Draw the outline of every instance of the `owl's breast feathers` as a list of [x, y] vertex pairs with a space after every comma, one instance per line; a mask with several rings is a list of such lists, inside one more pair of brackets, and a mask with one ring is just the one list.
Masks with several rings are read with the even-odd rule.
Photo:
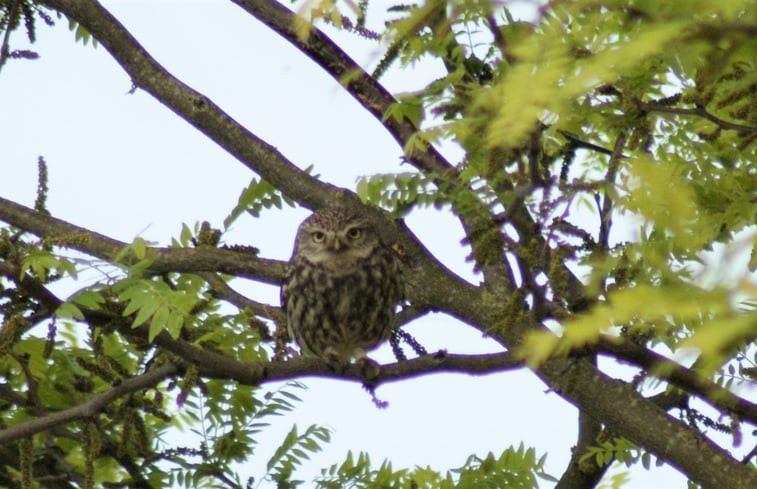
[[402, 299], [404, 291], [399, 261], [389, 248], [378, 247], [370, 256], [340, 265], [327, 262], [313, 263], [305, 257], [294, 257], [281, 290], [282, 306], [286, 309], [288, 325], [291, 334], [305, 353], [323, 356], [329, 352], [348, 358], [357, 350], [373, 348], [388, 337], [394, 325], [395, 308]]

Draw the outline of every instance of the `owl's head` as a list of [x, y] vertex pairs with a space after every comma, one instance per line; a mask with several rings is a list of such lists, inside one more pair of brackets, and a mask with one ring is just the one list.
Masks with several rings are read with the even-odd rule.
[[304, 257], [313, 263], [336, 266], [346, 266], [360, 259], [366, 258], [379, 244], [379, 238], [371, 219], [365, 212], [358, 208], [344, 207], [332, 207], [316, 211], [300, 225], [296, 238], [295, 255]]

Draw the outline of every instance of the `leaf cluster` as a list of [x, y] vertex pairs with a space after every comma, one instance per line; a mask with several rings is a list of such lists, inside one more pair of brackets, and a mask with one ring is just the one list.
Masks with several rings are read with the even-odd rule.
[[539, 479], [551, 481], [557, 481], [544, 471], [545, 456], [537, 458], [534, 448], [527, 448], [521, 443], [517, 448], [509, 447], [497, 456], [489, 452], [484, 458], [471, 455], [463, 466], [450, 470], [443, 474], [428, 467], [417, 467], [413, 469], [393, 469], [391, 462], [384, 460], [378, 468], [373, 468], [368, 453], [360, 452], [356, 457], [350, 452], [342, 463], [323, 469], [316, 487], [323, 489], [350, 488], [358, 489], [378, 487], [397, 488], [412, 487], [420, 489], [461, 489], [509, 487], [523, 489], [537, 488]]

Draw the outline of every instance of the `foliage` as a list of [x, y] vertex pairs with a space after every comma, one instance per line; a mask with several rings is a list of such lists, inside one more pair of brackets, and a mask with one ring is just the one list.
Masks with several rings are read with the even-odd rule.
[[[608, 464], [614, 461], [625, 464], [628, 467], [640, 461], [645, 469], [649, 469], [651, 465], [651, 455], [647, 452], [641, 450], [628, 440], [621, 437], [613, 439], [601, 441], [597, 445], [589, 447], [578, 463], [593, 459], [598, 466]], [[657, 465], [662, 465], [663, 460], [657, 459]]]
[[291, 206], [294, 204], [292, 200], [283, 195], [280, 190], [276, 188], [267, 181], [253, 178], [247, 188], [243, 190], [236, 205], [229, 215], [224, 221], [224, 225], [227, 229], [243, 212], [247, 212], [254, 217], [258, 217], [263, 209], [268, 209], [275, 207], [280, 209], [283, 202]]
[[390, 487], [415, 487], [419, 489], [433, 489], [499, 488], [504, 487], [525, 489], [538, 487], [537, 479], [556, 481], [553, 477], [544, 472], [543, 466], [546, 456], [537, 459], [534, 448], [527, 449], [522, 444], [517, 448], [509, 447], [498, 456], [490, 453], [484, 458], [472, 456], [460, 467], [441, 474], [428, 467], [417, 467], [411, 470], [407, 469], [393, 470], [391, 462], [385, 461], [376, 469], [372, 468], [369, 455], [363, 452], [359, 453], [356, 459], [350, 451], [342, 464], [335, 464], [323, 470], [321, 478], [317, 480], [317, 487], [322, 489]]
[[[241, 481], [235, 464], [245, 461], [258, 450], [257, 436], [270, 426], [270, 417], [283, 416], [292, 411], [301, 400], [293, 391], [305, 388], [299, 383], [287, 384], [274, 391], [268, 391], [261, 395], [248, 386], [235, 386], [216, 381], [207, 383], [204, 394], [190, 397], [184, 402], [188, 409], [185, 415], [187, 426], [200, 426], [191, 429], [201, 440], [201, 450], [190, 454], [199, 460], [195, 463], [189, 463], [182, 457], [174, 458], [177, 467], [163, 473], [163, 483], [171, 486], [176, 485], [184, 487], [224, 487], [224, 481], [234, 481], [235, 487], [253, 487], [254, 480]], [[330, 437], [329, 429], [311, 424], [300, 436], [295, 425], [267, 463], [267, 473], [261, 475], [261, 480], [274, 480], [278, 485], [291, 484], [296, 485], [290, 478], [294, 468], [308, 459], [308, 454], [320, 451], [322, 442], [328, 442]]]
[[[432, 310], [447, 313], [493, 337], [525, 361], [554, 390], [594, 418], [597, 437], [579, 441], [564, 480], [577, 470], [596, 475], [595, 486], [614, 462], [649, 468], [652, 456], [681, 468], [695, 482], [729, 476], [725, 469], [687, 465], [682, 446], [661, 445], [646, 430], [674, 429], [682, 440], [693, 433], [704, 451], [706, 432], [725, 432], [733, 441], [714, 448], [733, 473], [753, 467], [754, 449], [741, 465], [731, 451], [754, 425], [753, 405], [738, 395], [756, 381], [757, 261], [757, 3], [753, 0], [699, 0], [687, 2], [560, 0], [545, 3], [534, 20], [518, 20], [498, 2], [428, 0], [381, 10], [380, 2], [307, 2], [289, 23], [264, 22], [324, 65], [394, 135], [413, 169], [391, 174], [368, 173], [356, 183], [355, 196], [400, 218], [422, 205], [453, 213], [463, 225], [466, 245], [484, 283], [479, 288], [459, 281], [420, 245], [409, 253], [394, 241], [391, 247], [409, 261], [408, 316]], [[17, 427], [31, 430], [0, 447], [0, 486], [117, 486], [252, 487], [268, 482], [282, 488], [305, 485], [296, 472], [331, 439], [328, 427], [292, 427], [272, 453], [258, 481], [240, 479], [237, 467], [262, 448], [258, 444], [272, 417], [289, 415], [299, 402], [297, 382], [266, 391], [266, 374], [288, 361], [286, 328], [279, 308], [243, 297], [228, 286], [233, 273], [268, 283], [279, 281], [283, 265], [257, 258], [255, 251], [221, 246], [222, 233], [206, 225], [185, 226], [167, 249], [138, 237], [126, 245], [50, 218], [47, 208], [47, 166], [40, 157], [36, 212], [21, 215], [13, 205], [0, 202], [0, 217], [9, 225], [0, 229], [0, 437]], [[35, 59], [35, 52], [9, 49], [18, 29], [33, 43], [39, 19], [51, 26], [54, 15], [65, 18], [76, 42], [106, 45], [135, 81], [257, 172], [223, 222], [226, 230], [245, 212], [254, 217], [287, 204], [321, 205], [355, 195], [330, 188], [308, 169], [299, 170], [253, 137], [228, 136], [233, 123], [196, 97], [188, 110], [179, 104], [191, 96], [166, 75], [145, 76], [149, 63], [130, 65], [139, 53], [128, 49], [127, 35], [108, 40], [104, 17], [93, 19], [64, 1], [0, 0], [0, 69], [11, 59]], [[535, 450], [521, 445], [496, 455], [471, 456], [462, 467], [444, 472], [422, 467], [395, 469], [388, 460], [375, 467], [363, 452], [323, 470], [315, 483], [320, 488], [414, 487], [419, 488], [538, 487], [538, 480], [553, 481]], [[602, 353], [636, 364], [641, 373], [617, 395], [635, 396], [629, 405], [653, 405], [661, 418], [614, 422], [602, 399], [582, 399], [578, 364], [591, 363], [592, 373], [616, 387], [590, 360]], [[341, 74], [335, 71], [352, 61], [329, 52], [319, 28], [325, 24], [375, 41], [384, 54], [370, 76], [354, 67]], [[444, 67], [444, 74], [382, 105], [379, 79], [391, 70], [412, 70], [413, 64], [430, 59]], [[438, 145], [453, 145], [464, 155], [453, 165], [434, 152]], [[171, 445], [167, 434], [180, 429], [191, 433], [193, 446]], [[62, 301], [50, 291], [60, 282], [79, 288]], [[625, 471], [606, 477], [601, 487], [622, 487], [627, 480]], [[368, 28], [371, 15], [388, 16], [381, 32]], [[48, 421], [61, 413], [71, 418], [36, 430], [34, 420]], [[94, 269], [98, 278], [83, 287], [78, 277]], [[694, 399], [706, 402], [714, 414], [690, 406]], [[146, 387], [121, 390], [142, 380]], [[673, 360], [659, 362], [660, 351]], [[661, 384], [665, 395], [652, 395]]]
[[[729, 240], [754, 222], [754, 191], [755, 120], [747, 108], [757, 78], [750, 59], [756, 47], [753, 36], [725, 32], [728, 23], [748, 23], [753, 17], [753, 2], [699, 2], [694, 16], [691, 4], [678, 2], [661, 11], [649, 2], [600, 2], [556, 3], [540, 24], [523, 31], [505, 53], [512, 61], [499, 60], [489, 65], [492, 76], [482, 79], [468, 67], [472, 61], [488, 60], [494, 50], [474, 41], [463, 47], [437, 33], [465, 31], [480, 35], [487, 15], [494, 14], [480, 3], [470, 9], [443, 9], [443, 2], [429, 2], [390, 25], [399, 60], [407, 65], [425, 55], [440, 55], [457, 69], [415, 94], [414, 112], [422, 105], [426, 113], [407, 115], [407, 98], [399, 101], [386, 117], [409, 117], [413, 122], [443, 114], [436, 140], [452, 137], [467, 150], [460, 172], [478, 179], [481, 200], [493, 198], [506, 209], [512, 206], [512, 189], [529, 185], [528, 206], [549, 229], [548, 236], [589, 270], [594, 286], [607, 289], [605, 302], [564, 324], [562, 339], [538, 332], [523, 350], [533, 364], [593, 342], [612, 325], [621, 326], [625, 334], [641, 334], [670, 348], [697, 347], [705, 375], [731, 359], [733, 345], [743, 345], [753, 337], [754, 313], [735, 307], [739, 299], [754, 301], [754, 288], [745, 273], [737, 283], [707, 284], [697, 280], [695, 272], [715, 244]], [[626, 242], [604, 250], [592, 237], [572, 246], [575, 237], [562, 226], [565, 215], [581, 216], [572, 205], [606, 185], [608, 154], [592, 152], [577, 162], [563, 157], [570, 148], [553, 145], [562, 133], [579, 135], [580, 141], [612, 141], [622, 133], [629, 150], [639, 152], [623, 161], [609, 161], [619, 180], [607, 190], [617, 215], [636, 216], [643, 222], [640, 243]], [[430, 202], [423, 178], [410, 174], [373, 176], [360, 181], [357, 190], [365, 200], [391, 209]], [[666, 118], [664, 113], [676, 101], [697, 105], [690, 115], [707, 112], [708, 117]], [[546, 143], [535, 161], [526, 158], [534, 131], [543, 131]], [[724, 131], [719, 118], [741, 122], [744, 130]], [[716, 15], [722, 24], [699, 25], [699, 21]], [[603, 220], [610, 217], [587, 201], [593, 214]], [[706, 36], [717, 36], [725, 43], [719, 47], [705, 41]], [[732, 196], [725, 202], [712, 195], [716, 188]], [[454, 197], [454, 191], [435, 199]], [[419, 36], [407, 41], [410, 31]]]
[[356, 192], [364, 202], [391, 210], [395, 213], [400, 215], [414, 205], [432, 205], [439, 206], [444, 203], [444, 196], [435, 192], [433, 180], [421, 174], [415, 173], [402, 173], [398, 174], [380, 174], [363, 177], [357, 183]]

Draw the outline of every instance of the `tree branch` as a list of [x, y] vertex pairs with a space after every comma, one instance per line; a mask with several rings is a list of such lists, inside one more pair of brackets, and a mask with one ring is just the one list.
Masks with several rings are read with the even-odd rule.
[[652, 102], [644, 102], [638, 99], [633, 100], [639, 109], [645, 112], [657, 112], [684, 115], [690, 115], [702, 117], [709, 120], [714, 123], [722, 129], [738, 131], [744, 133], [757, 132], [757, 127], [744, 125], [730, 122], [720, 118], [710, 113], [703, 107], [698, 105], [692, 109], [688, 108], [672, 107], [668, 105], [660, 104]]
[[638, 366], [655, 376], [664, 379], [677, 386], [689, 392], [697, 395], [720, 412], [728, 412], [738, 415], [740, 419], [757, 425], [757, 404], [753, 403], [734, 394], [730, 391], [712, 382], [695, 371], [686, 368], [652, 351], [627, 341], [619, 342], [615, 338], [600, 337], [597, 347], [599, 351]]
[[[198, 248], [171, 248], [149, 247], [146, 256], [153, 261], [148, 269], [155, 273], [180, 272], [216, 272], [232, 274], [272, 284], [278, 284], [283, 276], [285, 263], [277, 260], [263, 259], [246, 252], [217, 248], [202, 247]], [[95, 232], [69, 223], [0, 197], [0, 220], [13, 226], [64, 246], [110, 262], [128, 244], [102, 235]]]
[[241, 310], [248, 309], [258, 315], [269, 318], [282, 318], [283, 314], [280, 308], [252, 300], [238, 292], [228, 285], [229, 284], [216, 273], [204, 272], [199, 272], [200, 277], [208, 283], [217, 298], [224, 300], [235, 306]]
[[[556, 485], [554, 489], [591, 489], [597, 485], [613, 461], [612, 459], [601, 465], [597, 464], [593, 459], [588, 463], [581, 461], [590, 446], [597, 446], [600, 442], [598, 438], [602, 432], [602, 423], [583, 412], [579, 410], [578, 423], [578, 433], [577, 442], [571, 451], [571, 456], [568, 466]], [[595, 354], [589, 358], [596, 369], [597, 363], [597, 355]]]
[[303, 377], [320, 377], [360, 382], [375, 387], [385, 384], [415, 378], [434, 373], [462, 373], [472, 375], [483, 375], [523, 368], [523, 363], [519, 358], [509, 352], [493, 354], [464, 355], [441, 353], [424, 356], [409, 360], [380, 366], [377, 373], [366, 376], [363, 365], [351, 364], [340, 371], [335, 371], [334, 367], [317, 358], [300, 357], [287, 361], [273, 362], [265, 366], [259, 377], [250, 374], [250, 365], [242, 362], [235, 362], [239, 366], [233, 371], [217, 371], [214, 366], [200, 367], [200, 372], [219, 378], [233, 379], [251, 385]]
[[[621, 130], [616, 139], [605, 177], [605, 184], [604, 199], [599, 210], [600, 218], [600, 226], [598, 243], [604, 253], [609, 248], [609, 236], [612, 223], [611, 217], [613, 204], [612, 194], [614, 191], [615, 181], [620, 159], [622, 158], [622, 151], [626, 141], [626, 135], [625, 131]], [[604, 292], [604, 279], [601, 288]]]
[[[614, 154], [614, 151], [606, 148], [583, 140], [577, 135], [567, 131], [558, 128], [557, 132], [562, 135], [572, 143], [577, 148], [582, 148], [587, 149], [611, 156]], [[617, 157], [622, 158], [627, 158], [627, 155], [619, 153]]]
[[[295, 29], [299, 22], [308, 22], [297, 18], [296, 14], [277, 2], [266, 0], [230, 0], [296, 47], [319, 65], [351, 94], [355, 99], [385, 127], [403, 149], [407, 142], [418, 130], [407, 118], [399, 121], [392, 117], [384, 120], [385, 111], [397, 101], [383, 86], [366, 72], [320, 30], [314, 26], [310, 26], [310, 35], [303, 41]], [[407, 159], [422, 171], [443, 175], [453, 169], [452, 165], [432, 146], [424, 151], [414, 149]]]
[[[662, 458], [681, 471], [690, 479], [708, 489], [750, 489], [757, 486], [757, 472], [741, 463], [724, 450], [691, 427], [672, 417], [654, 403], [644, 398], [628, 384], [610, 378], [595, 369], [591, 363], [583, 359], [553, 359], [539, 367], [538, 372], [560, 395], [574, 404], [614, 433], [624, 437]], [[714, 465], [719, 470], [711, 470]]]
[[[234, 380], [241, 384], [255, 386], [265, 383], [309, 376], [355, 381], [376, 387], [384, 383], [399, 381], [437, 372], [453, 372], [480, 375], [511, 370], [522, 367], [522, 362], [510, 353], [475, 355], [459, 355], [437, 354], [379, 367], [376, 374], [366, 378], [364, 368], [358, 364], [347, 365], [341, 371], [315, 357], [298, 357], [289, 361], [275, 361], [264, 365], [238, 361], [220, 354], [199, 349], [181, 340], [172, 340], [165, 331], [159, 337], [158, 344], [178, 354], [185, 355], [183, 360], [196, 365], [201, 376], [207, 378]], [[139, 376], [131, 378], [79, 405], [43, 416], [0, 431], [0, 444], [5, 444], [66, 423], [95, 416], [110, 402], [129, 393], [148, 388], [173, 375], [181, 373], [181, 369], [171, 362]]]
[[84, 26], [107, 50], [129, 75], [135, 86], [143, 89], [214, 141], [245, 165], [290, 197], [310, 208], [317, 208], [343, 200], [352, 198], [341, 189], [318, 180], [298, 168], [273, 147], [239, 124], [206, 96], [196, 91], [173, 76], [154, 59], [148, 53], [118, 20], [95, 0], [42, 0], [41, 3], [59, 11]]
[[554, 489], [590, 489], [596, 487], [613, 461], [609, 461], [601, 465], [596, 464], [593, 458], [588, 463], [579, 461], [587, 452], [587, 448], [600, 444], [598, 437], [602, 431], [601, 424], [583, 412], [579, 412], [579, 427], [578, 440], [576, 446], [572, 448], [571, 458], [567, 468], [556, 485]]
[[0, 431], [0, 444], [8, 443], [18, 439], [28, 437], [38, 432], [43, 431], [62, 424], [95, 416], [106, 405], [116, 399], [132, 392], [151, 387], [166, 378], [179, 371], [174, 364], [165, 364], [142, 375], [128, 379], [106, 391], [96, 395], [89, 400], [71, 408], [45, 415], [39, 418], [16, 425]]

